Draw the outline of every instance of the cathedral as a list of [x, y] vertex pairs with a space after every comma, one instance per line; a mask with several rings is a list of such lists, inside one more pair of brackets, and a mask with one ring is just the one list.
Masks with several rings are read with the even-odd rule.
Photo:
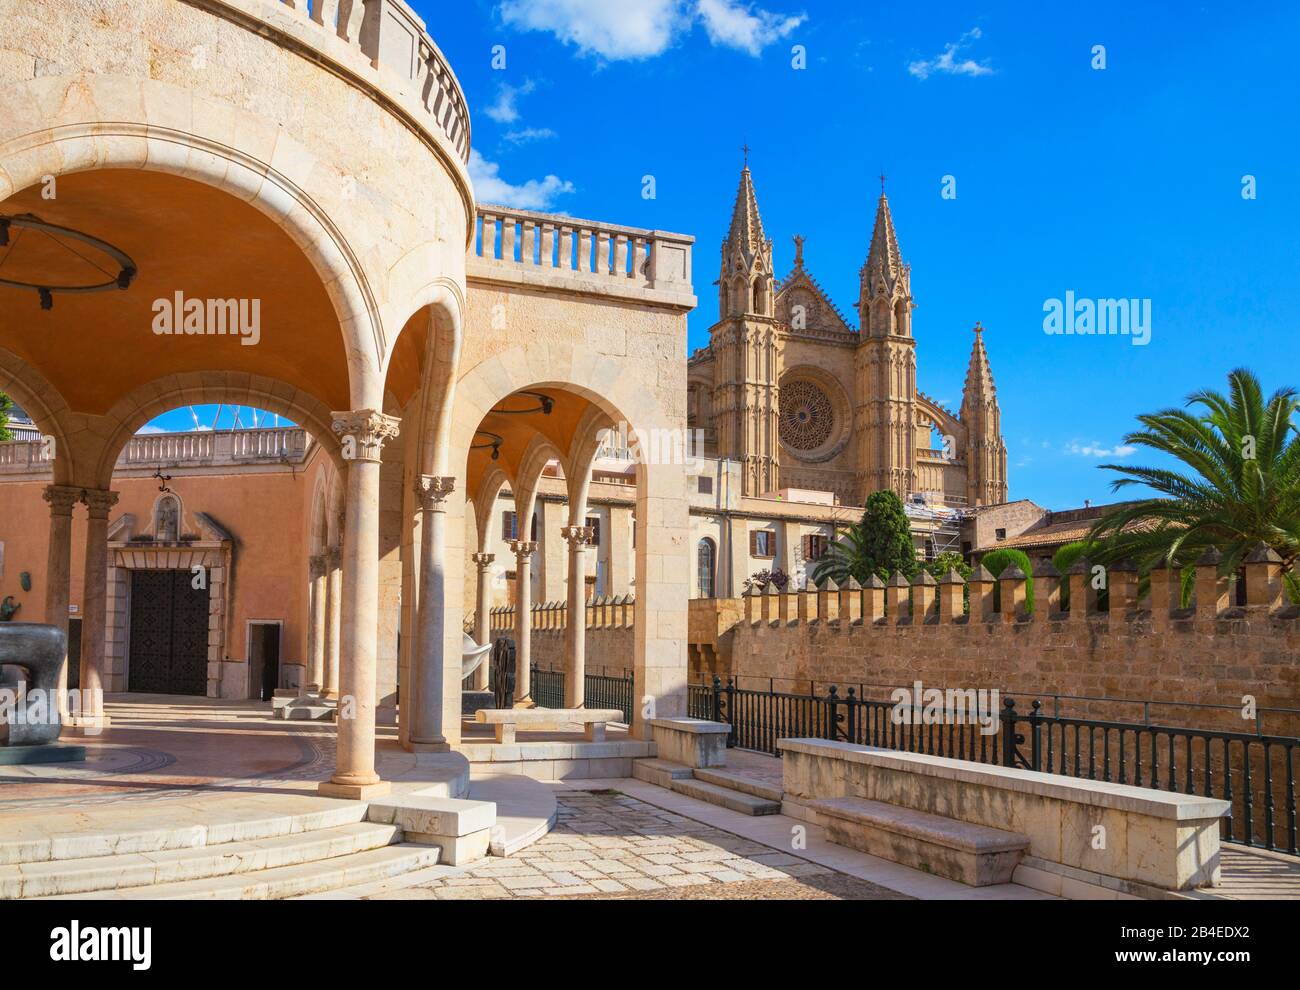
[[862, 505], [871, 492], [890, 488], [906, 501], [958, 507], [996, 504], [1007, 500], [1006, 450], [1000, 431], [1000, 411], [981, 326], [977, 324], [960, 410], [955, 414], [918, 389], [909, 264], [904, 264], [883, 183], [867, 258], [859, 271], [858, 327], [853, 327], [804, 266], [802, 237], [796, 237], [793, 270], [777, 282], [771, 241], [765, 234], [748, 163], [742, 172], [729, 230], [721, 249], [718, 322], [711, 327], [709, 344], [692, 355], [688, 367], [689, 425], [703, 437], [705, 455], [739, 462], [743, 496], [761, 496], [793, 489], [833, 493], [841, 504]]

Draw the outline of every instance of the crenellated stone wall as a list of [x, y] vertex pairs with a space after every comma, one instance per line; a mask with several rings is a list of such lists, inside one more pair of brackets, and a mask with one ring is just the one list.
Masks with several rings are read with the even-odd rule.
[[[633, 615], [635, 600], [632, 594], [614, 597], [608, 596], [586, 603], [586, 671], [590, 674], [606, 674], [617, 676], [632, 669], [634, 662]], [[535, 603], [532, 610], [531, 637], [531, 658], [533, 665], [543, 670], [564, 670], [568, 606], [564, 601]], [[513, 638], [515, 634], [514, 608], [508, 605], [489, 610], [490, 641], [502, 638]]]
[[[1114, 611], [1098, 612], [1085, 569], [1070, 575], [1072, 601], [1088, 607], [1060, 611], [1059, 579], [1049, 565], [1035, 569], [1036, 610], [1024, 609], [1025, 580], [1018, 572], [1001, 583], [1001, 609], [993, 609], [992, 581], [978, 571], [970, 583], [968, 615], [963, 609], [963, 582], [953, 573], [939, 583], [928, 577], [912, 586], [897, 576], [890, 584], [783, 594], [761, 594], [719, 604], [720, 611], [743, 603], [743, 613], [734, 627], [717, 638], [713, 656], [692, 642], [693, 679], [717, 675], [736, 678], [740, 687], [783, 690], [799, 693], [854, 686], [867, 697], [887, 698], [891, 688], [921, 681], [926, 687], [994, 689], [1023, 701], [1055, 695], [1078, 696], [1060, 701], [1062, 714], [1254, 731], [1261, 727], [1242, 714], [1250, 698], [1258, 708], [1300, 709], [1300, 610], [1283, 596], [1278, 563], [1254, 558], [1246, 567], [1247, 605], [1228, 607], [1228, 586], [1211, 565], [1198, 568], [1196, 601], [1190, 609], [1173, 609], [1168, 571], [1153, 572], [1151, 595], [1136, 600], [1137, 572], [1112, 567], [1109, 577]], [[1300, 735], [1300, 715], [1267, 711], [1261, 731], [1279, 735]], [[1131, 699], [1184, 703], [1144, 706], [1082, 698]]]

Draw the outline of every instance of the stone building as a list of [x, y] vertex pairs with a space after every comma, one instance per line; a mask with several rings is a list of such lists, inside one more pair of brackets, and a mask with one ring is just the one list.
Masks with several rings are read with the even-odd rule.
[[719, 320], [710, 328], [710, 343], [690, 358], [688, 376], [689, 425], [703, 432], [705, 455], [738, 462], [741, 496], [765, 496], [789, 489], [832, 493], [841, 504], [860, 506], [871, 492], [890, 488], [906, 501], [917, 495], [928, 504], [968, 508], [1007, 500], [1007, 467], [997, 397], [981, 326], [977, 324], [960, 411], [949, 411], [918, 388], [910, 266], [903, 261], [889, 204], [882, 188], [867, 257], [859, 272], [858, 327], [852, 327], [805, 266], [803, 237], [796, 237], [793, 268], [778, 281], [771, 243], [764, 230], [749, 165], [742, 172], [728, 233], [722, 244], [718, 284]]

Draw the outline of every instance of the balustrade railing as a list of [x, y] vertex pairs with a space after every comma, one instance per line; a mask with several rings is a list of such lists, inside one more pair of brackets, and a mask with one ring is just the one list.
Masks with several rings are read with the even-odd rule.
[[429, 34], [423, 21], [403, 0], [280, 0], [281, 5], [317, 27], [325, 35], [330, 35], [364, 55], [372, 67], [390, 73], [421, 107], [425, 122], [445, 135], [463, 162], [468, 162], [470, 146], [470, 119], [462, 89], [447, 60]]
[[[625, 722], [631, 724], [633, 708], [633, 679], [630, 671], [624, 671], [621, 676], [587, 673], [584, 680], [584, 703], [586, 708], [617, 709], [623, 712]], [[554, 708], [564, 708], [564, 687], [566, 675], [563, 670], [547, 670], [532, 666], [531, 671], [531, 683], [533, 698], [539, 707]]]
[[669, 289], [690, 293], [690, 256], [693, 237], [621, 226], [486, 204], [480, 206], [473, 252], [484, 263], [570, 275], [590, 282], [654, 289]]

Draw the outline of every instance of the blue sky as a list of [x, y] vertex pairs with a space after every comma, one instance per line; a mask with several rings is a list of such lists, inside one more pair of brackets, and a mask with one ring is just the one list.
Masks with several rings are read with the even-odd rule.
[[[700, 306], [689, 318], [690, 347], [702, 346], [717, 315], [717, 266], [746, 142], [767, 234], [774, 241], [778, 273], [789, 271], [794, 233], [806, 236], [805, 263], [851, 320], [882, 168], [904, 256], [911, 263], [920, 388], [957, 407], [976, 320], [983, 322], [1001, 402], [1013, 494], [1056, 508], [1113, 499], [1100, 460], [1152, 461], [1151, 455], [1119, 448], [1137, 413], [1180, 403], [1195, 387], [1223, 387], [1227, 371], [1241, 363], [1257, 370], [1268, 389], [1299, 382], [1295, 328], [1300, 307], [1300, 136], [1300, 74], [1294, 55], [1300, 12], [1285, 4], [1089, 3], [1083, 11], [1052, 3], [830, 3], [799, 0], [464, 0], [454, 5], [413, 0], [466, 89], [472, 114], [476, 188], [480, 199], [695, 235], [694, 279]], [[1071, 290], [1079, 297], [1150, 299], [1151, 343], [1138, 347], [1126, 336], [1050, 336], [1043, 329], [1044, 303]], [[645, 175], [655, 176], [656, 198], [641, 197]], [[1256, 199], [1243, 199], [1243, 176], [1254, 176]], [[792, 67], [794, 45], [804, 46], [806, 68]], [[1105, 47], [1105, 69], [1092, 68], [1096, 45]], [[943, 198], [944, 176], [955, 180], [956, 198]], [[505, 47], [505, 68], [492, 65], [497, 45]]]

